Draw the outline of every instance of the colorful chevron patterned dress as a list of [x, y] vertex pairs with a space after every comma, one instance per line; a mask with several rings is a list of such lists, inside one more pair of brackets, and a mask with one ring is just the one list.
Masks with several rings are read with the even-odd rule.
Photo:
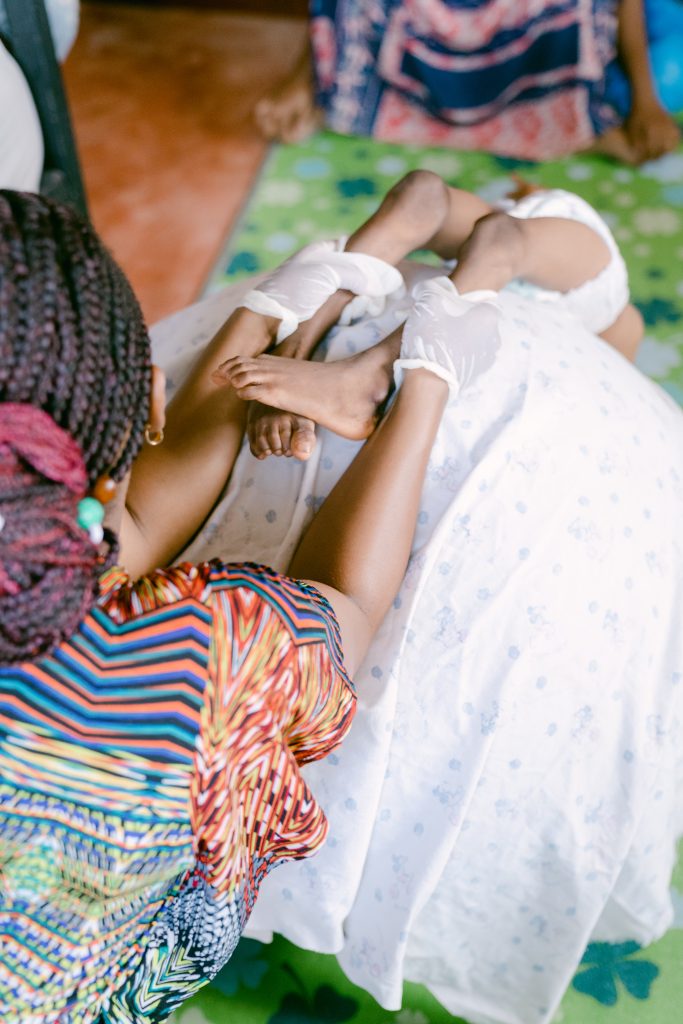
[[162, 570], [134, 584], [117, 568], [103, 577], [101, 598], [74, 637], [38, 663], [0, 669], [0, 1019], [11, 1024], [144, 1024], [161, 1021], [219, 970], [233, 951], [265, 875], [279, 860], [309, 856], [323, 843], [328, 823], [299, 772], [299, 765], [326, 755], [347, 732], [355, 706], [354, 689], [344, 670], [336, 621], [327, 602], [315, 589], [258, 566], [213, 563]]

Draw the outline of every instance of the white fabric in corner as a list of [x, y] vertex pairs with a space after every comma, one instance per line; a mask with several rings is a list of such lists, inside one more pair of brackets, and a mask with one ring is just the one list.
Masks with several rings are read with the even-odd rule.
[[77, 36], [79, 25], [79, 0], [45, 0], [45, 5], [58, 61], [62, 63], [70, 51]]
[[4, 46], [0, 42], [0, 187], [28, 191], [38, 191], [43, 166], [44, 152], [42, 133], [37, 111], [27, 82], [19, 66]]

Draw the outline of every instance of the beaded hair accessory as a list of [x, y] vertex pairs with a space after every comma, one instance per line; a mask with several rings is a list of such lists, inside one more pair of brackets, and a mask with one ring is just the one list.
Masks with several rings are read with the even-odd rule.
[[93, 545], [97, 546], [102, 542], [104, 535], [103, 521], [104, 519], [104, 508], [100, 501], [91, 496], [87, 496], [80, 500], [77, 507], [77, 521], [79, 526], [83, 529], [87, 531]]
[[[87, 478], [82, 454], [78, 445], [47, 413], [29, 404], [17, 403], [3, 403], [0, 407], [0, 444], [9, 445], [23, 461], [29, 464], [43, 476], [63, 485], [76, 496], [87, 488]], [[86, 496], [77, 501], [75, 521], [87, 533], [92, 544], [97, 548], [104, 538], [104, 504], [114, 496], [116, 485], [109, 476], [101, 476], [94, 486], [94, 496]], [[0, 532], [5, 525], [7, 519], [0, 512]]]
[[[4, 519], [0, 535], [0, 666], [33, 659], [49, 651], [76, 630], [96, 601], [102, 568], [115, 551], [116, 537], [102, 526], [103, 510], [98, 499], [79, 508], [90, 485], [80, 445], [46, 413], [27, 403], [0, 403], [0, 514]], [[100, 538], [109, 544], [109, 554], [102, 553]]]

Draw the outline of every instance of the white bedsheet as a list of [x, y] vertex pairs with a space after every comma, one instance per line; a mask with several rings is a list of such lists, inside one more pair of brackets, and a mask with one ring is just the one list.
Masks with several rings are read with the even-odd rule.
[[[671, 922], [669, 883], [677, 836], [683, 831], [683, 540], [683, 414], [661, 390], [575, 321], [520, 296], [503, 294], [503, 343], [495, 365], [448, 408], [428, 469], [411, 563], [402, 589], [356, 678], [361, 704], [350, 736], [339, 752], [305, 772], [330, 821], [330, 840], [317, 858], [277, 868], [262, 888], [247, 934], [263, 936], [275, 931], [308, 949], [337, 953], [344, 971], [388, 1009], [399, 1008], [403, 978], [424, 982], [450, 1010], [477, 1024], [542, 1024], [549, 1021], [590, 939], [653, 941]], [[301, 530], [358, 447], [321, 431], [316, 453], [306, 466], [272, 458], [261, 463], [243, 451], [225, 496], [187, 555], [263, 561], [283, 570]], [[157, 356], [175, 381], [236, 300], [237, 287], [161, 324], [153, 331]], [[391, 308], [381, 318], [333, 332], [328, 355], [337, 359], [372, 343], [395, 323]]]

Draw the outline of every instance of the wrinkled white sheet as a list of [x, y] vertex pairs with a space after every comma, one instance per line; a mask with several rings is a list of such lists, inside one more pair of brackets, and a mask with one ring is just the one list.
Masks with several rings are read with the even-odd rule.
[[[672, 921], [669, 883], [677, 835], [683, 832], [683, 542], [683, 415], [666, 394], [575, 321], [548, 305], [504, 292], [502, 344], [494, 366], [449, 406], [429, 466], [410, 567], [401, 590], [356, 680], [361, 704], [350, 736], [340, 751], [305, 772], [330, 821], [330, 840], [317, 858], [277, 868], [264, 885], [247, 932], [260, 937], [276, 930], [305, 948], [336, 953], [345, 972], [389, 1010], [399, 1007], [403, 978], [424, 982], [451, 1011], [479, 1024], [542, 1024], [549, 1021], [590, 939], [650, 942]], [[315, 455], [305, 467], [283, 459], [258, 462], [244, 449], [223, 500], [188, 552], [190, 558], [254, 559], [284, 569], [301, 530], [358, 447], [321, 430]], [[236, 301], [237, 286], [161, 324], [153, 333], [157, 356], [175, 381]], [[382, 317], [333, 332], [328, 356], [338, 359], [372, 343], [396, 322], [391, 308]]]

